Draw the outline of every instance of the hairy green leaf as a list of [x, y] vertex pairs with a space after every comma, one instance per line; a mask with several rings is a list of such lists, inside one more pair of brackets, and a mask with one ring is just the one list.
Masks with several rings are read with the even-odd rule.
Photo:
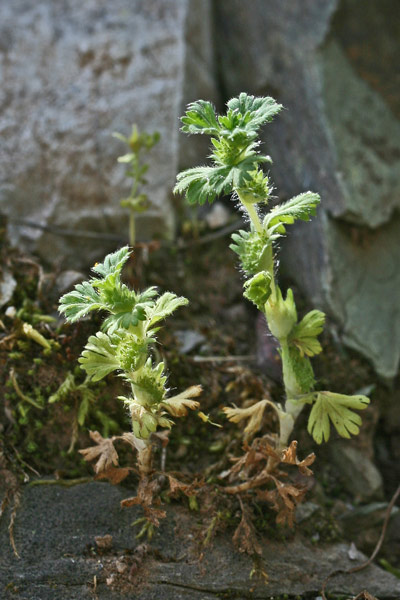
[[195, 134], [200, 134], [217, 135], [218, 133], [219, 127], [213, 105], [209, 101], [199, 100], [190, 104], [189, 104], [187, 112], [181, 119], [183, 124], [182, 131], [186, 133]]
[[304, 316], [304, 317], [293, 329], [290, 336], [290, 342], [297, 347], [301, 355], [314, 356], [322, 351], [321, 345], [317, 338], [317, 336], [321, 334], [323, 330], [325, 319], [325, 314], [318, 310], [312, 310]]
[[178, 307], [187, 305], [190, 302], [184, 297], [179, 297], [175, 294], [170, 292], [164, 292], [156, 301], [153, 306], [146, 307], [146, 316], [149, 322], [149, 326], [151, 327], [158, 322], [164, 319], [175, 311]]
[[91, 311], [105, 308], [100, 296], [88, 281], [76, 285], [74, 290], [64, 295], [60, 299], [59, 312], [65, 316], [66, 320], [72, 323], [79, 320], [85, 316]]
[[99, 381], [114, 370], [120, 369], [120, 365], [117, 356], [117, 340], [112, 338], [107, 333], [99, 332], [94, 336], [90, 336], [88, 342], [85, 347], [79, 360], [82, 367], [90, 377], [92, 381]]
[[363, 395], [357, 395], [349, 396], [341, 394], [324, 391], [322, 392], [316, 392], [314, 405], [310, 413], [308, 424], [308, 431], [313, 437], [315, 441], [319, 444], [323, 441], [328, 441], [330, 434], [330, 421], [341, 437], [350, 438], [351, 434], [358, 435], [361, 422], [361, 417], [353, 410], [363, 410], [369, 405], [369, 399]]
[[275, 115], [279, 113], [282, 108], [272, 97], [255, 97], [242, 92], [238, 97], [233, 98], [227, 102], [228, 111], [229, 110], [240, 115], [239, 120], [239, 127], [245, 128], [250, 131], [257, 131], [261, 125], [271, 121]]
[[276, 232], [283, 235], [286, 232], [285, 225], [293, 224], [298, 219], [305, 221], [309, 221], [310, 217], [316, 214], [316, 208], [320, 201], [320, 197], [318, 194], [310, 192], [305, 192], [295, 197], [288, 201], [277, 206], [270, 211], [266, 216], [263, 224], [265, 228], [272, 232]]
[[91, 269], [96, 273], [100, 275], [105, 279], [111, 275], [116, 276], [120, 274], [123, 266], [128, 259], [131, 253], [128, 246], [126, 246], [118, 250], [113, 253], [108, 254], [105, 258], [103, 263], [98, 263]]

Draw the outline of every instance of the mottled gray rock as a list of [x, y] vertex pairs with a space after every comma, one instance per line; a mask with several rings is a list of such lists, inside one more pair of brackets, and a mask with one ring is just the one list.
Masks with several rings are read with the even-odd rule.
[[295, 0], [291, 3], [272, 0], [267, 5], [261, 0], [253, 0], [252, 9], [238, 0], [227, 3], [216, 3], [220, 73], [226, 94], [230, 96], [244, 90], [257, 94], [271, 94], [286, 107], [278, 119], [266, 129], [267, 150], [275, 161], [271, 173], [283, 200], [308, 189], [318, 191], [322, 197], [322, 206], [314, 223], [294, 227], [283, 246], [282, 261], [309, 297], [321, 306], [329, 309], [342, 328], [344, 342], [370, 358], [380, 375], [390, 378], [397, 373], [400, 357], [400, 277], [398, 268], [400, 253], [400, 219], [394, 214], [400, 208], [400, 100], [393, 83], [398, 66], [400, 22], [392, 17], [398, 8], [395, 0], [357, 2], [353, 0]]
[[[235, 551], [229, 534], [221, 536], [217, 535], [210, 548], [203, 550], [204, 556], [200, 561], [194, 533], [198, 530], [198, 516], [175, 504], [167, 506], [167, 515], [146, 551], [134, 582], [129, 582], [125, 565], [131, 570], [141, 542], [135, 539], [131, 523], [140, 513], [140, 509], [120, 509], [119, 500], [130, 495], [128, 490], [103, 483], [89, 483], [67, 489], [57, 486], [45, 485], [24, 489], [15, 524], [15, 541], [21, 559], [14, 556], [8, 541], [7, 514], [0, 522], [0, 539], [2, 550], [0, 561], [0, 592], [2, 598], [24, 600], [70, 600], [94, 597], [94, 589], [99, 600], [134, 598], [138, 600], [174, 600], [178, 599], [209, 600], [219, 597], [264, 599], [282, 595], [316, 597], [325, 578], [332, 570], [352, 568], [356, 562], [349, 560], [349, 544], [315, 547], [299, 540], [282, 544], [261, 537], [265, 565], [269, 575], [268, 585], [249, 579], [252, 562], [250, 558]], [[329, 583], [327, 590], [353, 596], [365, 589], [382, 600], [400, 597], [400, 581], [373, 565], [363, 572], [338, 576]], [[109, 550], [99, 551], [95, 538], [112, 535], [112, 545]], [[357, 555], [357, 564], [366, 558], [361, 555]]]
[[341, 441], [331, 443], [330, 450], [332, 459], [340, 476], [343, 485], [348, 492], [359, 502], [365, 502], [383, 498], [383, 482], [382, 477], [377, 469], [370, 459], [365, 456], [361, 451]]
[[[121, 143], [110, 136], [115, 130], [128, 134], [134, 121], [143, 129], [160, 132], [162, 141], [149, 153], [148, 194], [155, 207], [138, 219], [138, 237], [143, 240], [153, 235], [171, 235], [174, 223], [171, 195], [179, 158], [178, 119], [192, 81], [208, 94], [213, 94], [210, 59], [205, 49], [200, 55], [197, 49], [212, 47], [206, 43], [209, 28], [209, 2], [193, 0], [116, 0], [110, 3], [106, 0], [69, 0], [65, 2], [16, 0], [0, 4], [0, 73], [2, 84], [0, 92], [0, 129], [2, 140], [0, 155], [0, 210], [10, 217], [12, 241], [38, 253], [51, 262], [63, 259], [66, 266], [85, 266], [127, 240], [126, 212], [119, 207], [119, 199], [126, 194], [127, 184], [123, 167], [115, 161], [125, 150]], [[186, 37], [188, 28], [196, 32], [189, 61]], [[22, 227], [14, 219], [21, 219], [46, 228]], [[95, 236], [86, 235], [88, 231], [99, 233]]]
[[8, 302], [10, 301], [12, 297], [17, 284], [16, 281], [10, 271], [4, 268], [0, 272], [0, 307], [4, 306]]

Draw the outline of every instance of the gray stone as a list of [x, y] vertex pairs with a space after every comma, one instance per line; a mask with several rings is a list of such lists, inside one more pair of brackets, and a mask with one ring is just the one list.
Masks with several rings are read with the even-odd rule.
[[[37, 253], [50, 262], [63, 260], [65, 266], [79, 267], [89, 265], [128, 240], [126, 213], [118, 204], [128, 188], [123, 166], [115, 161], [125, 148], [111, 136], [114, 131], [129, 133], [132, 123], [137, 123], [141, 130], [160, 131], [161, 141], [150, 152], [147, 192], [154, 207], [138, 218], [137, 230], [139, 239], [149, 239], [152, 235], [170, 236], [173, 230], [174, 218], [171, 194], [179, 159], [178, 121], [191, 81], [202, 86], [203, 92], [211, 92], [213, 84], [207, 49], [200, 55], [193, 49], [189, 66], [186, 37], [188, 27], [196, 31], [193, 42], [197, 49], [204, 46], [209, 30], [209, 2], [192, 0], [116, 0], [111, 3], [106, 0], [69, 0], [65, 2], [17, 0], [0, 4], [0, 72], [2, 83], [0, 92], [2, 148], [0, 154], [0, 209], [9, 217], [12, 242]], [[31, 227], [21, 226], [21, 221], [30, 223]]]
[[[325, 577], [334, 570], [354, 568], [356, 562], [349, 560], [349, 544], [342, 544], [320, 547], [299, 540], [283, 543], [276, 542], [259, 535], [269, 581], [268, 585], [249, 579], [252, 562], [250, 558], [237, 552], [232, 546], [231, 533], [216, 536], [211, 547], [202, 550], [204, 556], [201, 561], [195, 534], [198, 530], [198, 516], [176, 504], [166, 505], [167, 515], [146, 551], [138, 578], [130, 583], [125, 569], [121, 569], [121, 564], [127, 564], [130, 572], [142, 541], [135, 540], [131, 522], [141, 514], [138, 508], [120, 509], [119, 501], [131, 494], [129, 490], [104, 483], [88, 483], [67, 489], [57, 485], [44, 485], [24, 488], [15, 523], [15, 543], [21, 558], [15, 558], [9, 543], [8, 525], [9, 511], [0, 520], [0, 541], [2, 549], [0, 560], [0, 587], [2, 598], [24, 600], [70, 600], [94, 597], [94, 586], [98, 600], [132, 598], [138, 600], [174, 600], [179, 599], [210, 600], [218, 597], [259, 599], [283, 595], [312, 597], [318, 595]], [[382, 600], [399, 597], [400, 581], [373, 565], [363, 572], [337, 576], [328, 583], [328, 591], [353, 596], [365, 589]], [[112, 548], [98, 551], [96, 537], [112, 536]], [[365, 556], [359, 554], [359, 562], [365, 560]]]
[[13, 276], [7, 268], [3, 268], [0, 274], [0, 308], [6, 304], [10, 301], [12, 297], [17, 284]]
[[358, 502], [369, 502], [369, 501], [383, 498], [383, 481], [380, 473], [371, 460], [364, 455], [361, 451], [348, 444], [348, 442], [337, 441], [331, 443], [330, 450], [332, 458], [344, 487], [353, 497]]
[[394, 83], [398, 65], [400, 21], [392, 18], [398, 8], [395, 0], [357, 2], [353, 0], [295, 0], [291, 2], [269, 1], [267, 11], [263, 0], [253, 0], [251, 8], [237, 0], [217, 4], [218, 52], [221, 64], [220, 73], [226, 94], [232, 96], [243, 90], [259, 95], [271, 94], [286, 108], [265, 131], [266, 149], [275, 161], [271, 173], [282, 200], [310, 189], [322, 195], [322, 205], [314, 222], [293, 227], [283, 244], [282, 261], [306, 294], [319, 306], [329, 310], [341, 327], [344, 342], [368, 358], [383, 377], [392, 379], [398, 371], [400, 356], [400, 281], [398, 268], [400, 253], [400, 220], [395, 214], [400, 206], [400, 105]]

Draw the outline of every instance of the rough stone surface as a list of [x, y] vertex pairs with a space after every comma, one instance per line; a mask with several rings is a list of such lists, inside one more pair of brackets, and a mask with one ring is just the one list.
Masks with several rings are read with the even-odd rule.
[[269, 94], [277, 98], [286, 109], [266, 131], [267, 150], [275, 161], [271, 172], [281, 198], [285, 199], [308, 189], [320, 192], [323, 203], [314, 223], [294, 227], [285, 243], [281, 259], [309, 297], [322, 307], [328, 307], [341, 326], [345, 342], [368, 357], [382, 376], [390, 378], [397, 373], [400, 357], [400, 280], [394, 266], [399, 264], [400, 221], [394, 213], [399, 210], [400, 152], [400, 96], [392, 84], [398, 63], [400, 22], [393, 18], [397, 6], [395, 0], [385, 0], [378, 4], [372, 0], [361, 3], [354, 0], [298, 0], [287, 3], [271, 0], [266, 11], [263, 0], [254, 0], [251, 11], [239, 0], [216, 4], [221, 78], [227, 97], [244, 90], [257, 94]]
[[332, 442], [330, 448], [332, 460], [341, 476], [342, 482], [347, 491], [359, 502], [365, 502], [383, 498], [383, 480], [378, 470], [369, 458], [368, 458], [359, 450], [342, 441]]
[[[2, 598], [24, 600], [70, 600], [94, 597], [94, 577], [96, 577], [96, 593], [99, 600], [124, 598], [168, 600], [184, 599], [207, 600], [218, 598], [272, 598], [279, 595], [317, 597], [323, 580], [331, 571], [339, 568], [348, 569], [354, 566], [354, 561], [349, 560], [349, 545], [343, 544], [315, 548], [299, 540], [283, 544], [261, 539], [266, 566], [269, 576], [268, 586], [249, 579], [252, 561], [234, 550], [229, 535], [217, 536], [211, 548], [205, 552], [203, 560], [199, 561], [199, 552], [193, 549], [193, 513], [176, 505], [167, 506], [168, 517], [162, 523], [137, 574], [138, 580], [126, 588], [118, 584], [124, 576], [122, 565], [127, 564], [131, 569], [138, 542], [135, 538], [130, 524], [140, 513], [140, 509], [121, 509], [118, 502], [129, 495], [129, 491], [102, 483], [89, 483], [68, 489], [48, 485], [25, 488], [15, 522], [15, 542], [20, 555], [18, 560], [13, 554], [8, 541], [7, 513], [0, 523], [0, 536], [2, 551], [0, 562], [0, 592]], [[398, 598], [400, 593], [400, 581], [373, 565], [368, 570], [347, 576], [341, 575], [330, 582], [327, 590], [353, 596], [365, 589], [382, 600]], [[112, 535], [112, 549], [102, 552], [96, 550], [96, 536]], [[112, 588], [105, 582], [113, 578]], [[357, 555], [362, 562], [365, 557]]]
[[[0, 92], [2, 148], [0, 154], [0, 208], [11, 218], [12, 241], [35, 251], [50, 261], [60, 259], [72, 266], [88, 265], [106, 251], [127, 241], [126, 213], [118, 205], [127, 185], [123, 167], [115, 161], [125, 150], [121, 143], [111, 137], [113, 131], [128, 133], [134, 121], [143, 129], [161, 132], [161, 141], [151, 150], [148, 193], [155, 207], [140, 218], [137, 229], [139, 238], [145, 239], [155, 234], [171, 235], [174, 221], [171, 194], [179, 159], [178, 120], [190, 81], [194, 79], [206, 94], [212, 94], [212, 70], [207, 53], [191, 52], [191, 66], [187, 68], [186, 29], [196, 14], [197, 48], [209, 30], [209, 3], [192, 0], [117, 0], [111, 3], [105, 0], [68, 0], [64, 2], [17, 0], [0, 4], [0, 72], [2, 83]], [[98, 232], [95, 237], [54, 235], [54, 227], [59, 229]], [[32, 227], [22, 227], [12, 219], [20, 219], [49, 228], [45, 231]]]

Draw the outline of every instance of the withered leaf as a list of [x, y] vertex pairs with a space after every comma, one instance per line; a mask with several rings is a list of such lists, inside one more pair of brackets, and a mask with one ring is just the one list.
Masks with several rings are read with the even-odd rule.
[[202, 393], [202, 387], [199, 385], [195, 385], [190, 387], [183, 392], [175, 396], [169, 398], [165, 400], [161, 403], [164, 408], [173, 416], [178, 417], [186, 416], [188, 413], [188, 408], [192, 410], [196, 410], [201, 404], [197, 401], [191, 399], [197, 397]]
[[233, 536], [233, 542], [240, 552], [244, 552], [252, 556], [254, 555], [261, 556], [262, 552], [261, 546], [257, 539], [256, 531], [252, 522], [249, 508], [243, 505], [242, 501], [240, 499], [242, 515], [241, 520]]
[[197, 494], [198, 488], [204, 484], [204, 481], [198, 481], [196, 478], [191, 484], [186, 484], [180, 481], [174, 477], [168, 474], [168, 477], [170, 489], [169, 496], [176, 496], [178, 492], [182, 492], [184, 494], [189, 497]]
[[284, 484], [274, 478], [276, 485], [276, 489], [270, 492], [268, 496], [268, 499], [272, 504], [273, 509], [277, 511], [276, 522], [281, 525], [285, 525], [287, 523], [289, 527], [293, 527], [295, 510], [297, 505], [302, 501], [307, 491], [306, 488], [290, 484]]
[[103, 536], [96, 536], [95, 539], [96, 544], [98, 548], [103, 550], [107, 550], [111, 549], [113, 541], [113, 539], [112, 535], [108, 534], [107, 534]]
[[95, 480], [108, 479], [112, 485], [116, 485], [125, 479], [130, 473], [131, 469], [127, 467], [120, 468], [111, 466], [97, 474], [94, 478]]
[[285, 449], [282, 453], [281, 462], [286, 464], [297, 465], [301, 474], [306, 476], [310, 476], [314, 473], [307, 467], [314, 462], [316, 457], [314, 453], [309, 454], [304, 460], [300, 461], [297, 457], [297, 441], [293, 440], [289, 447]]
[[113, 463], [116, 467], [118, 464], [118, 455], [113, 444], [113, 438], [103, 438], [99, 432], [95, 431], [90, 433], [90, 437], [98, 445], [79, 450], [79, 451], [83, 456], [85, 460], [89, 462], [97, 458], [98, 459], [94, 467], [96, 474], [109, 468]]

